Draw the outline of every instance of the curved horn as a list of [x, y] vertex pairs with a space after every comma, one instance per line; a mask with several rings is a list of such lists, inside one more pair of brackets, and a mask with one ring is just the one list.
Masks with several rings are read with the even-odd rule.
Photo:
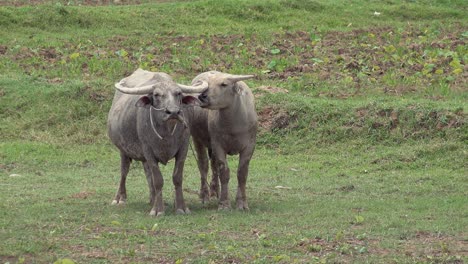
[[120, 82], [115, 84], [115, 88], [121, 92], [127, 94], [139, 94], [139, 95], [143, 94], [147, 94], [153, 91], [154, 89], [154, 85], [152, 85], [137, 87], [131, 88], [123, 86], [123, 82]]
[[184, 93], [201, 93], [205, 91], [208, 87], [208, 83], [205, 81], [200, 81], [196, 83], [194, 84], [196, 85], [190, 86], [179, 84], [178, 85]]
[[227, 77], [228, 80], [234, 82], [242, 81], [244, 80], [251, 79], [257, 77], [254, 75], [231, 75]]

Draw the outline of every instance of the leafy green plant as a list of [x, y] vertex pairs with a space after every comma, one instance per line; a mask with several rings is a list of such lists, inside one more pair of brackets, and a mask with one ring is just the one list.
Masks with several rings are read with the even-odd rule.
[[364, 223], [365, 219], [362, 215], [355, 215], [354, 218], [354, 224], [358, 225], [362, 225]]

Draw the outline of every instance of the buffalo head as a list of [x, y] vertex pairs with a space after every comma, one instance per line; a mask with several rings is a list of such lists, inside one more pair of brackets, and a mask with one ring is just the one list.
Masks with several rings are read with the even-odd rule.
[[170, 119], [177, 119], [184, 122], [181, 110], [182, 105], [197, 105], [199, 102], [196, 96], [204, 91], [208, 88], [208, 84], [205, 82], [199, 82], [191, 86], [184, 85], [175, 83], [170, 76], [164, 73], [155, 73], [138, 69], [135, 73], [115, 84], [115, 88], [122, 93], [134, 95], [142, 95], [136, 104], [137, 107], [152, 108], [151, 110], [159, 111], [163, 113], [163, 120], [166, 121]]
[[193, 84], [204, 82], [208, 83], [208, 89], [205, 89], [197, 98], [201, 101], [200, 106], [204, 108], [214, 109], [214, 110], [223, 108], [228, 107], [236, 96], [242, 96], [244, 93], [244, 91], [241, 84], [240, 86], [238, 82], [256, 77], [253, 75], [235, 75], [213, 71], [209, 71], [201, 74], [195, 78]]

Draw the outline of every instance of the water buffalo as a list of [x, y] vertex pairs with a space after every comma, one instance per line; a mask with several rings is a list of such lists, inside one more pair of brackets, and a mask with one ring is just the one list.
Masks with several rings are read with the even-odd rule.
[[[197, 161], [201, 176], [201, 184], [200, 197], [204, 203], [209, 199], [210, 193], [219, 197], [219, 209], [230, 209], [228, 190], [228, 184], [230, 177], [230, 173], [225, 155], [232, 155], [239, 154], [239, 164], [237, 174], [238, 186], [236, 198], [237, 209], [247, 210], [248, 206], [245, 189], [248, 174], [249, 164], [255, 148], [257, 127], [257, 117], [255, 109], [253, 93], [243, 81], [255, 77], [252, 75], [234, 75], [213, 71], [200, 74], [193, 79], [192, 84], [206, 81], [210, 87], [199, 96], [201, 108], [197, 107], [191, 108], [188, 114], [190, 121], [190, 129], [197, 154]], [[207, 183], [208, 163], [208, 157], [210, 158], [213, 175], [210, 188]], [[219, 189], [219, 180], [221, 184], [221, 193]]]
[[162, 194], [163, 180], [159, 167], [159, 163], [166, 164], [170, 159], [175, 158], [175, 164], [172, 177], [175, 188], [175, 208], [177, 213], [190, 213], [184, 202], [182, 187], [184, 162], [186, 158], [189, 139], [189, 131], [184, 114], [183, 105], [192, 104], [198, 101], [197, 98], [189, 95], [203, 92], [207, 87], [207, 83], [198, 83], [200, 85], [186, 86], [175, 83], [170, 76], [164, 73], [157, 73], [138, 69], [130, 76], [115, 84], [116, 90], [108, 117], [108, 135], [114, 145], [120, 150], [121, 164], [121, 180], [113, 204], [126, 203], [126, 190], [125, 183], [131, 160], [142, 161], [150, 192], [150, 202], [152, 206], [150, 215], [161, 216], [164, 212], [164, 206]]

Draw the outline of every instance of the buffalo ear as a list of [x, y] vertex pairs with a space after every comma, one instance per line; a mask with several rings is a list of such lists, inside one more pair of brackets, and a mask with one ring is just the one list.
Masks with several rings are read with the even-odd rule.
[[150, 97], [146, 96], [142, 96], [136, 103], [135, 106], [140, 107], [148, 108], [152, 103], [152, 101]]
[[234, 92], [239, 95], [244, 95], [244, 90], [241, 85], [240, 85], [236, 82], [233, 87]]
[[185, 105], [199, 105], [199, 101], [196, 97], [190, 96], [184, 96], [182, 99], [182, 103]]

